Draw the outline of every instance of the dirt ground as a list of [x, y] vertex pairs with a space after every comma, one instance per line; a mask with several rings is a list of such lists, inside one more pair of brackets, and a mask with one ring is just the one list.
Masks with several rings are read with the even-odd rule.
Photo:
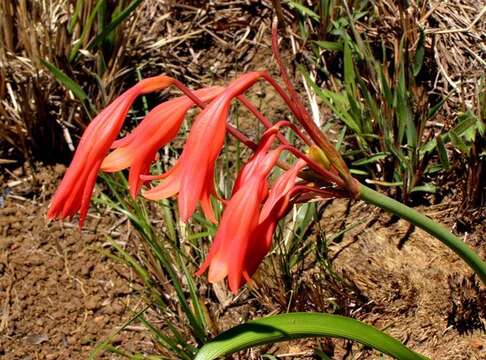
[[42, 169], [36, 176], [37, 185], [33, 186], [22, 177], [10, 179], [3, 188], [0, 207], [0, 304], [1, 308], [0, 329], [0, 359], [85, 359], [96, 343], [107, 339], [114, 345], [123, 344], [127, 349], [151, 351], [151, 344], [137, 326], [132, 326], [120, 336], [116, 334], [110, 338], [140, 307], [131, 273], [127, 269], [102, 255], [98, 250], [106, 246], [104, 234], [109, 233], [109, 223], [99, 217], [90, 216], [88, 224], [82, 231], [73, 223], [54, 222], [47, 225], [45, 217], [48, 202], [65, 166]]
[[[360, 319], [387, 332], [415, 350], [433, 359], [486, 359], [486, 335], [484, 331], [486, 320], [486, 290], [479, 288], [471, 278], [471, 272], [459, 257], [437, 240], [419, 229], [411, 228], [406, 221], [393, 219], [388, 215], [363, 203], [357, 203], [351, 208], [346, 227], [357, 221], [364, 223], [345, 235], [341, 242], [332, 246], [335, 270], [347, 276], [367, 299], [367, 312], [358, 311]], [[422, 209], [427, 215], [439, 220], [450, 228], [455, 224], [459, 204], [455, 201]], [[327, 223], [335, 221], [336, 227], [341, 226], [349, 201], [335, 201], [323, 216]], [[482, 258], [486, 257], [483, 228], [480, 224], [474, 233], [460, 234], [470, 246], [475, 247]]]

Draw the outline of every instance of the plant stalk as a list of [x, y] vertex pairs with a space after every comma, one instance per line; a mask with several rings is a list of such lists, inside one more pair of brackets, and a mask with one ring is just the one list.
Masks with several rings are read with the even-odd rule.
[[459, 238], [453, 234], [443, 226], [437, 223], [428, 217], [405, 205], [362, 184], [361, 184], [358, 198], [368, 203], [372, 204], [396, 215], [410, 222], [438, 239], [451, 249], [458, 255], [474, 270], [481, 280], [481, 281], [486, 286], [486, 263], [467, 245]]

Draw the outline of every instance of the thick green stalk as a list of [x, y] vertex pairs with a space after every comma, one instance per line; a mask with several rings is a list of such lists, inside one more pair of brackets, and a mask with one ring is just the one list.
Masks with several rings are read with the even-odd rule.
[[361, 183], [360, 188], [359, 199], [379, 207], [400, 217], [415, 225], [438, 239], [460, 256], [477, 274], [480, 278], [483, 284], [486, 285], [486, 263], [470, 248], [460, 239], [444, 227], [417, 211], [403, 204], [369, 188]]

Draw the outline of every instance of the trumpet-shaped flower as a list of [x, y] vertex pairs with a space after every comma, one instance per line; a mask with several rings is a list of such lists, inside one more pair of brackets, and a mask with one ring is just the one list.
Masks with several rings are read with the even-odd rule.
[[139, 95], [166, 88], [173, 83], [173, 79], [166, 76], [158, 76], [143, 80], [125, 92], [93, 119], [83, 134], [70, 166], [67, 170], [61, 183], [55, 194], [48, 211], [47, 216], [50, 220], [58, 217], [62, 218], [73, 216], [76, 212], [80, 211], [80, 226], [82, 226], [86, 216], [97, 175], [103, 160], [119, 133], [131, 105]]
[[233, 189], [233, 196], [228, 202], [223, 214], [216, 236], [205, 261], [196, 274], [201, 275], [208, 270], [208, 280], [214, 283], [222, 280], [227, 276], [230, 289], [235, 293], [244, 283], [248, 281], [271, 247], [271, 240], [277, 223], [285, 214], [289, 206], [290, 193], [294, 186], [298, 173], [307, 163], [299, 159], [294, 166], [277, 179], [269, 194], [267, 179], [285, 146], [270, 151], [271, 145], [277, 135], [277, 130], [287, 122], [280, 122], [265, 132], [258, 148], [254, 154], [241, 170]]
[[263, 157], [257, 155], [253, 159], [253, 176], [239, 188], [229, 201], [223, 213], [219, 227], [212, 245], [205, 261], [196, 274], [201, 275], [208, 269], [208, 278], [210, 282], [218, 282], [227, 277], [230, 288], [235, 294], [243, 283], [245, 269], [251, 236], [258, 224], [260, 208], [262, 203], [266, 196], [267, 178], [281, 152], [280, 148], [271, 151]]
[[[186, 96], [183, 96], [167, 101], [157, 106], [147, 114], [141, 123], [128, 135], [125, 138], [115, 141], [112, 147], [115, 148], [104, 160], [101, 165], [101, 170], [107, 172], [115, 172], [123, 169], [130, 168], [129, 175], [129, 187], [131, 196], [134, 198], [139, 191], [143, 183], [140, 177], [148, 172], [150, 165], [154, 159], [158, 150], [171, 141], [177, 134], [188, 110], [194, 105], [194, 102]], [[203, 102], [209, 101], [221, 93], [223, 89], [222, 87], [212, 87], [195, 91], [194, 94]]]
[[214, 165], [223, 145], [226, 132], [226, 123], [232, 100], [250, 87], [263, 75], [259, 72], [250, 72], [230, 83], [223, 93], [210, 102], [196, 118], [192, 126], [182, 153], [176, 165], [176, 169], [170, 172], [163, 182], [157, 186], [143, 193], [144, 197], [154, 200], [158, 200], [178, 193], [179, 212], [183, 221], [187, 221], [200, 203], [206, 217], [211, 221], [217, 222], [210, 201], [210, 195], [215, 194], [214, 183]]
[[286, 215], [291, 206], [291, 199], [292, 191], [295, 187], [297, 176], [301, 169], [306, 166], [306, 161], [299, 159], [292, 168], [281, 175], [275, 182], [269, 192], [268, 196], [263, 205], [260, 212], [258, 224], [250, 237], [250, 242], [248, 246], [249, 252], [246, 257], [245, 270], [241, 273], [245, 281], [249, 281], [252, 276], [271, 248], [273, 236], [278, 222]]

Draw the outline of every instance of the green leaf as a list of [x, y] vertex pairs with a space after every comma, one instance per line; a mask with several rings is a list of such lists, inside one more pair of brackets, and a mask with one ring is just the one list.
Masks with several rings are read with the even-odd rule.
[[455, 126], [454, 126], [452, 130], [459, 135], [461, 135], [475, 125], [476, 125], [477, 119], [475, 115], [469, 110], [464, 113], [460, 114], [458, 117], [459, 123]]
[[132, 267], [146, 285], [147, 287], [151, 281], [149, 274], [144, 267], [127, 252], [115, 241], [110, 237], [106, 235], [108, 241], [112, 247], [116, 249], [125, 263], [128, 267]]
[[74, 28], [78, 21], [78, 19], [81, 14], [84, 1], [85, 0], [77, 0], [76, 3], [74, 12], [71, 18], [67, 27], [67, 30], [70, 35], [73, 32]]
[[[358, 83], [359, 87], [369, 109], [371, 117], [367, 117], [367, 122], [362, 126], [366, 132], [373, 132], [373, 120], [378, 123], [381, 128], [384, 128], [384, 124], [382, 114], [375, 100], [371, 95], [365, 83], [360, 76], [358, 79]], [[382, 131], [385, 132], [385, 130]]]
[[384, 159], [390, 154], [386, 153], [378, 153], [369, 157], [352, 162], [352, 165], [355, 166], [360, 166], [365, 165], [379, 161]]
[[443, 168], [442, 164], [429, 164], [426, 168], [424, 172], [426, 174], [434, 174], [443, 170]]
[[75, 97], [82, 101], [88, 100], [88, 96], [78, 84], [63, 72], [54, 65], [43, 59], [41, 59], [42, 64], [48, 68], [48, 69], [53, 75], [59, 83], [60, 83], [73, 93]]
[[397, 340], [371, 326], [354, 319], [335, 315], [315, 313], [289, 313], [255, 320], [235, 327], [221, 334], [203, 346], [196, 356], [195, 360], [212, 360], [222, 356], [227, 356], [240, 350], [259, 345], [300, 338], [313, 337], [337, 337], [356, 341], [401, 360], [422, 360], [427, 358], [414, 352], [406, 347]]
[[376, 180], [366, 180], [366, 183], [370, 184], [374, 184], [380, 186], [386, 187], [390, 187], [403, 186], [403, 182], [401, 181], [391, 182]]
[[386, 67], [384, 64], [383, 66], [378, 68], [378, 70], [380, 82], [381, 91], [386, 101], [388, 107], [392, 108], [393, 106], [393, 97], [392, 92], [388, 83], [388, 81], [385, 75]]
[[449, 133], [451, 142], [456, 149], [457, 149], [464, 154], [469, 154], [470, 146], [467, 145], [455, 131], [450, 131]]
[[422, 192], [431, 193], [435, 193], [437, 192], [437, 188], [435, 185], [431, 184], [425, 184], [423, 185], [414, 187], [411, 191], [412, 192]]
[[351, 99], [356, 95], [355, 87], [356, 79], [356, 75], [354, 69], [354, 63], [351, 49], [347, 41], [344, 44], [344, 77], [345, 87]]
[[318, 45], [321, 49], [333, 51], [343, 51], [343, 44], [342, 42], [322, 41], [314, 41], [314, 43]]
[[83, 25], [83, 28], [79, 39], [74, 43], [73, 47], [70, 52], [68, 59], [70, 63], [75, 59], [83, 43], [87, 38], [90, 32], [93, 25], [95, 19], [103, 4], [103, 0], [98, 0], [92, 11], [90, 13], [86, 21]]
[[198, 323], [200, 328], [207, 329], [208, 327], [205, 314], [203, 302], [200, 300], [196, 285], [194, 279], [180, 255], [179, 254], [178, 259], [179, 263], [184, 273], [187, 283], [189, 290], [192, 306], [194, 310], [194, 317]]
[[446, 170], [449, 169], [450, 164], [448, 158], [447, 152], [444, 145], [441, 134], [436, 139], [439, 158], [443, 168]]
[[[415, 149], [417, 146], [417, 132], [408, 100], [407, 81], [406, 76], [404, 56], [403, 55], [401, 60], [398, 80], [396, 97], [397, 103], [397, 114], [399, 130], [398, 140], [399, 144], [402, 144], [403, 135], [406, 134], [406, 143], [411, 149]], [[403, 37], [400, 46], [400, 50], [403, 54]]]
[[[465, 132], [478, 126], [478, 122], [476, 118], [473, 114], [466, 112], [458, 117], [459, 123], [449, 131], [443, 135], [441, 140], [445, 145], [451, 141], [455, 141], [458, 137], [463, 136]], [[437, 145], [437, 139], [432, 139], [420, 148], [420, 153], [422, 157], [425, 153], [433, 151]], [[455, 139], [450, 139], [452, 135]], [[461, 142], [460, 139], [456, 141]]]
[[329, 356], [322, 351], [318, 349], [315, 349], [314, 355], [317, 357], [319, 357], [319, 359], [324, 360], [332, 360]]
[[336, 150], [340, 151], [341, 147], [344, 142], [345, 134], [346, 136], [347, 126], [343, 126], [343, 128], [341, 129], [337, 138], [337, 141], [335, 145]]
[[414, 61], [413, 66], [413, 76], [415, 77], [419, 74], [421, 69], [423, 65], [423, 63], [425, 51], [424, 45], [425, 41], [425, 34], [423, 29], [420, 29], [420, 34]]
[[366, 176], [370, 174], [368, 172], [364, 170], [356, 169], [351, 168], [350, 171], [351, 174], [356, 175], [361, 175]]
[[320, 18], [319, 15], [309, 8], [304, 6], [296, 1], [289, 0], [287, 1], [290, 7], [293, 8], [303, 16], [308, 16], [314, 20], [319, 21]]
[[143, 0], [133, 0], [129, 5], [113, 18], [107, 26], [103, 30], [88, 46], [89, 50], [103, 42], [106, 37], [109, 36], [112, 31], [123, 21], [140, 5]]
[[352, 117], [348, 110], [350, 106], [349, 102], [347, 97], [342, 94], [333, 92], [325, 89], [321, 89], [309, 76], [306, 70], [302, 66], [298, 66], [299, 70], [303, 75], [307, 84], [309, 84], [315, 92], [330, 109], [342, 120], [345, 125], [353, 130], [357, 134], [361, 134], [361, 130], [358, 123]]

